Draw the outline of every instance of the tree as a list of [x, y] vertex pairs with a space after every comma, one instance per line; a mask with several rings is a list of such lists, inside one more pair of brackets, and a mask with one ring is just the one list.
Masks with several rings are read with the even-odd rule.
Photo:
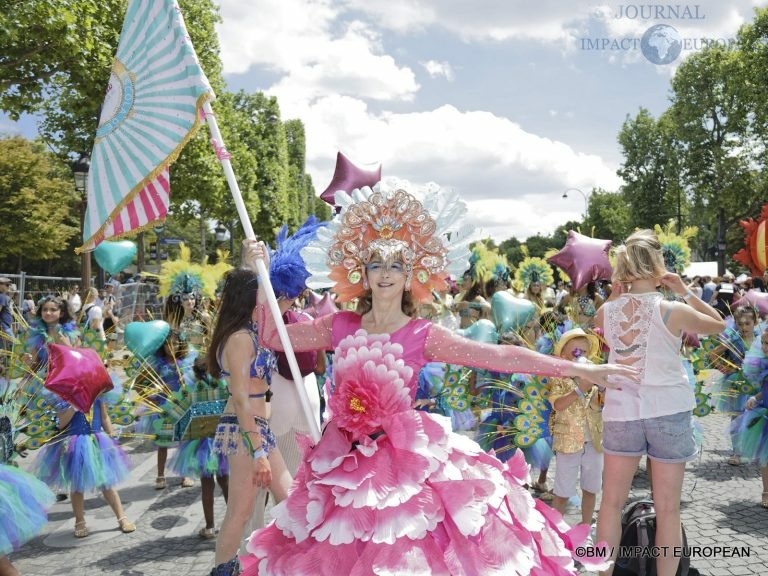
[[672, 103], [669, 113], [674, 125], [674, 133], [682, 148], [681, 163], [683, 180], [692, 197], [694, 215], [703, 222], [716, 222], [718, 273], [724, 274], [728, 249], [728, 228], [750, 211], [759, 207], [762, 197], [756, 185], [758, 167], [764, 166], [763, 149], [755, 146], [749, 132], [749, 120], [753, 113], [749, 100], [742, 97], [746, 71], [745, 59], [742, 52], [715, 46], [709, 46], [688, 58], [680, 65], [672, 82]]
[[633, 228], [630, 224], [630, 210], [628, 201], [623, 193], [608, 192], [602, 189], [594, 189], [590, 197], [590, 207], [589, 214], [582, 227], [582, 233], [601, 239], [611, 239], [615, 246], [622, 242], [631, 232]]
[[641, 108], [634, 118], [627, 117], [618, 136], [624, 158], [623, 162], [617, 173], [626, 181], [621, 193], [629, 211], [629, 219], [634, 227], [643, 228], [653, 228], [654, 224], [666, 222], [670, 217], [682, 213], [677, 209], [683, 201], [679, 178], [677, 150], [672, 137], [672, 125], [668, 118], [654, 119], [647, 109]]
[[[0, 236], [3, 240], [3, 255], [0, 259], [0, 266], [20, 270], [30, 262], [53, 259], [61, 255], [64, 247], [76, 240], [79, 226], [76, 208], [81, 200], [75, 189], [69, 168], [64, 165], [39, 142], [32, 142], [19, 136], [0, 140]], [[69, 257], [74, 262], [74, 252], [70, 252]]]

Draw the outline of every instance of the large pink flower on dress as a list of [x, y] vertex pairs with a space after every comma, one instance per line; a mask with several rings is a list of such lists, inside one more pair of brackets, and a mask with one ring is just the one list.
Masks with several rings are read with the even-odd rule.
[[337, 427], [351, 434], [355, 440], [382, 430], [383, 423], [392, 415], [409, 410], [412, 404], [409, 390], [406, 384], [412, 376], [412, 369], [402, 361], [402, 347], [398, 344], [389, 342], [389, 335], [371, 336], [360, 330], [354, 335], [347, 336], [339, 343], [334, 360], [335, 389], [328, 404]]

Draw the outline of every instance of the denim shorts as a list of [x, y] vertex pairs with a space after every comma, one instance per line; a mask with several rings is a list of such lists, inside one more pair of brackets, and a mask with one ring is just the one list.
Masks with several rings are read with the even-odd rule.
[[604, 421], [603, 449], [606, 454], [632, 457], [647, 454], [649, 458], [663, 462], [674, 463], [686, 462], [695, 458], [698, 451], [694, 438], [693, 417], [691, 410], [669, 415], [647, 419], [624, 421]]

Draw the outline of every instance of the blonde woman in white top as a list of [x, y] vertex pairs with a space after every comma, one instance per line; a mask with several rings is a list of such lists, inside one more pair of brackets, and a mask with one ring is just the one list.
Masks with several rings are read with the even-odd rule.
[[[680, 502], [685, 462], [694, 458], [697, 451], [693, 437], [692, 410], [695, 406], [694, 394], [688, 383], [680, 358], [681, 335], [683, 331], [698, 334], [717, 334], [726, 326], [717, 311], [689, 290], [678, 275], [666, 271], [658, 237], [650, 230], [641, 230], [631, 235], [617, 250], [612, 295], [596, 314], [596, 326], [603, 329], [610, 349], [609, 362], [634, 367], [640, 370], [640, 382], [620, 381], [621, 390], [607, 389], [604, 413], [604, 487], [598, 519], [597, 538], [616, 550], [620, 539], [620, 513], [627, 499], [640, 458], [645, 454], [653, 461], [652, 489], [657, 519], [655, 545], [669, 552], [656, 560], [657, 576], [674, 576], [680, 559], [673, 555], [674, 546], [681, 546]], [[656, 290], [660, 285], [684, 299], [685, 303], [668, 301]], [[611, 575], [613, 568], [601, 574]]]

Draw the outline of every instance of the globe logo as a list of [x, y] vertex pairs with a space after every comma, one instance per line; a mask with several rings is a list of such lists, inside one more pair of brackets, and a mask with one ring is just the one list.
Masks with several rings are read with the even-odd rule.
[[644, 56], [651, 62], [658, 65], [663, 65], [671, 63], [679, 56], [682, 46], [681, 38], [678, 32], [672, 27], [665, 24], [658, 24], [649, 28], [643, 35], [641, 41], [641, 50]]

